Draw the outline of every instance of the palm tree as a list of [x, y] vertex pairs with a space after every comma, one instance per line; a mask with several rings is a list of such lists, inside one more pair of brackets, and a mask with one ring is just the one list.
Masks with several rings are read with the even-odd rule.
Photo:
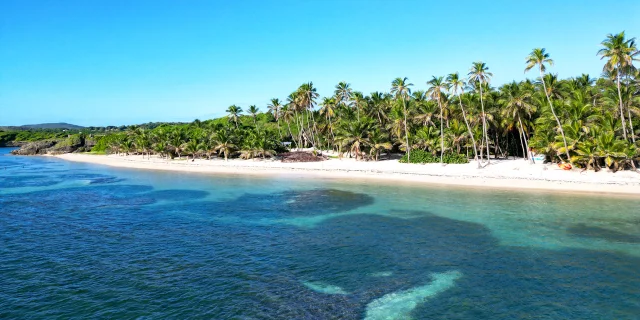
[[638, 54], [637, 49], [635, 46], [635, 38], [625, 39], [625, 35], [624, 31], [615, 35], [611, 34], [608, 34], [606, 39], [601, 43], [604, 48], [600, 49], [597, 54], [601, 56], [601, 60], [607, 58], [603, 71], [607, 71], [615, 75], [617, 88], [619, 97], [619, 103], [620, 115], [622, 123], [623, 133], [624, 139], [627, 140], [627, 135], [626, 131], [625, 118], [623, 110], [623, 101], [621, 91], [620, 79], [624, 69], [632, 67], [634, 59], [634, 56]]
[[380, 92], [372, 92], [371, 94], [370, 105], [368, 109], [370, 112], [369, 116], [378, 118], [380, 126], [384, 126], [383, 120], [388, 118], [387, 114], [389, 105], [389, 94], [384, 94]]
[[350, 84], [345, 82], [340, 82], [335, 88], [334, 94], [337, 99], [337, 103], [340, 105], [343, 105], [347, 107], [351, 106], [352, 89], [350, 88]]
[[336, 102], [335, 98], [331, 97], [324, 97], [323, 100], [321, 104], [322, 106], [319, 111], [320, 114], [325, 116], [325, 117], [327, 121], [327, 125], [331, 134], [333, 139], [335, 139], [335, 135], [333, 131], [332, 118], [335, 117], [335, 110], [337, 105]]
[[311, 137], [312, 146], [315, 147], [316, 145], [317, 127], [313, 113], [313, 109], [316, 103], [315, 101], [319, 96], [312, 82], [308, 82], [300, 86], [298, 90], [300, 102], [300, 106], [304, 109], [308, 116], [310, 113], [311, 121], [314, 127], [310, 127], [308, 119], [307, 123], [307, 127], [309, 130]]
[[528, 101], [531, 96], [530, 93], [521, 89], [519, 85], [515, 82], [505, 85], [501, 89], [502, 97], [499, 102], [504, 105], [503, 112], [506, 116], [518, 121], [519, 127], [519, 131], [522, 138], [524, 138], [524, 146], [527, 150], [524, 154], [530, 161], [532, 163], [534, 162], [533, 158], [529, 151], [528, 139], [522, 120], [523, 116], [531, 116], [535, 111], [535, 107]]
[[443, 159], [444, 151], [444, 138], [443, 125], [444, 121], [443, 112], [442, 102], [441, 100], [442, 92], [445, 88], [445, 84], [443, 78], [444, 77], [438, 77], [432, 76], [432, 79], [426, 83], [430, 86], [427, 92], [431, 98], [437, 101], [440, 109], [440, 128], [441, 146], [440, 161], [441, 165], [444, 165]]
[[258, 113], [260, 113], [259, 108], [258, 109], [255, 105], [251, 105], [248, 110], [249, 113], [253, 119], [254, 123], [254, 126], [257, 127], [256, 116], [257, 118]]
[[478, 168], [481, 168], [481, 165], [477, 150], [476, 142], [467, 118], [465, 110], [463, 106], [461, 96], [464, 92], [465, 81], [460, 78], [458, 72], [448, 75], [447, 80], [448, 89], [455, 95], [457, 95], [459, 104], [461, 109], [464, 120], [469, 133], [470, 139], [471, 137], [474, 153], [474, 158], [477, 162]]
[[388, 150], [392, 149], [392, 145], [388, 138], [388, 134], [381, 131], [381, 130], [377, 128], [370, 132], [367, 143], [370, 148], [370, 155], [373, 155], [375, 161], [378, 161], [381, 151]]
[[[200, 145], [198, 140], [195, 138], [191, 138], [187, 143], [185, 147], [185, 151], [192, 154], [192, 158], [194, 161], [200, 149]], [[187, 156], [187, 161], [188, 159], [188, 154]]]
[[368, 118], [364, 117], [359, 120], [354, 122], [343, 122], [338, 134], [337, 140], [340, 142], [341, 147], [345, 147], [349, 150], [351, 154], [355, 154], [356, 160], [363, 157], [362, 151], [368, 144], [369, 134], [373, 127], [373, 122]]
[[221, 130], [215, 133], [215, 149], [223, 153], [225, 161], [228, 161], [228, 155], [237, 149], [234, 138], [229, 130]]
[[483, 93], [483, 85], [489, 83], [490, 79], [493, 75], [493, 74], [487, 70], [489, 69], [484, 62], [479, 61], [474, 63], [468, 74], [470, 82], [477, 83], [477, 88], [479, 88], [481, 106], [482, 110], [482, 115], [483, 137], [485, 141], [487, 152], [487, 164], [490, 164], [490, 153], [489, 148], [488, 135], [486, 123], [486, 115], [484, 106]]
[[182, 147], [184, 143], [185, 137], [185, 133], [182, 127], [175, 127], [173, 131], [169, 134], [169, 143], [170, 145], [178, 156], [179, 159], [181, 156]]
[[410, 153], [411, 149], [409, 143], [409, 133], [407, 125], [407, 109], [406, 104], [408, 97], [411, 93], [410, 87], [414, 85], [408, 82], [408, 77], [401, 78], [399, 77], [392, 81], [391, 93], [396, 95], [396, 99], [402, 99], [404, 118], [404, 127], [406, 144], [407, 158], [408, 159], [407, 163], [410, 163]]
[[241, 114], [243, 110], [239, 106], [233, 105], [226, 110], [226, 111], [228, 114], [229, 119], [233, 120], [236, 126], [237, 129], [238, 127], [238, 118], [240, 114]]
[[525, 71], [526, 72], [537, 66], [539, 70], [540, 75], [540, 79], [542, 83], [546, 98], [549, 104], [552, 114], [556, 121], [563, 140], [565, 152], [567, 157], [567, 161], [571, 162], [571, 159], [567, 142], [565, 134], [560, 121], [554, 110], [553, 104], [551, 101], [544, 77], [544, 73], [547, 65], [552, 66], [554, 61], [550, 57], [550, 55], [546, 52], [544, 48], [534, 48], [527, 58], [526, 62], [527, 64]]
[[282, 139], [282, 134], [280, 128], [279, 121], [280, 123], [280, 117], [282, 106], [282, 105], [279, 99], [275, 98], [272, 98], [268, 106], [269, 112], [269, 113], [273, 114], [274, 118], [275, 118], [279, 134], [281, 139]]

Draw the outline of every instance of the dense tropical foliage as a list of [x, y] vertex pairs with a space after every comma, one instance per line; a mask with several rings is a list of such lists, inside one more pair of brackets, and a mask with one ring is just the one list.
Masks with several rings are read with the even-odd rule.
[[640, 123], [640, 75], [634, 64], [639, 53], [634, 40], [621, 33], [607, 35], [598, 54], [605, 62], [602, 75], [596, 79], [587, 74], [565, 79], [546, 71], [554, 62], [544, 48], [533, 49], [525, 59], [523, 70], [535, 72], [536, 78], [494, 87], [489, 66], [482, 62], [473, 62], [465, 76], [455, 73], [433, 77], [427, 84], [411, 84], [407, 78], [394, 78], [387, 91], [365, 94], [353, 89], [349, 83], [341, 82], [336, 85], [333, 95], [321, 98], [312, 82], [303, 84], [283, 100], [275, 98], [267, 105], [265, 114], [255, 105], [248, 107], [246, 114], [241, 107], [233, 105], [226, 109], [229, 117], [187, 124], [161, 125], [153, 129], [139, 128], [105, 136], [99, 145], [108, 152], [156, 154], [162, 157], [210, 157], [217, 154], [223, 157], [262, 158], [271, 156], [283, 149], [282, 142], [291, 142], [291, 147], [333, 150], [360, 160], [378, 160], [390, 152], [403, 152], [405, 162], [432, 162], [457, 163], [472, 159], [489, 165], [491, 159], [518, 157], [534, 162], [533, 154], [544, 155], [549, 162], [569, 162], [580, 167], [598, 170], [604, 166], [612, 169], [635, 168], [640, 152], [637, 140]]

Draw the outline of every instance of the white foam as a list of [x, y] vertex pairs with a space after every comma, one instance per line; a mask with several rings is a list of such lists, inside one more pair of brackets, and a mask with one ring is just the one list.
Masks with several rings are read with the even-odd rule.
[[312, 290], [320, 293], [329, 294], [336, 294], [345, 295], [349, 293], [347, 292], [340, 287], [324, 283], [325, 282], [316, 282], [304, 281], [303, 285]]
[[455, 281], [463, 275], [457, 271], [450, 271], [448, 272], [431, 274], [432, 282], [426, 285], [403, 291], [396, 292], [385, 295], [373, 301], [367, 305], [366, 315], [365, 320], [380, 320], [409, 319], [412, 311], [417, 307], [419, 303], [423, 302], [432, 297], [451, 288], [455, 285]]
[[375, 272], [370, 274], [370, 276], [375, 277], [387, 277], [393, 275], [393, 272], [389, 271], [383, 271], [381, 272]]

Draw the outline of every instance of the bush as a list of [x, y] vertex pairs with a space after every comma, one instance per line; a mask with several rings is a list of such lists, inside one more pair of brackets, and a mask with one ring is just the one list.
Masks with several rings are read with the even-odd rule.
[[[441, 158], [423, 150], [411, 150], [411, 163], [439, 163]], [[446, 153], [443, 157], [443, 162], [449, 164], [463, 164], [468, 162], [466, 155], [460, 154]], [[402, 163], [407, 163], [407, 153], [398, 161]]]

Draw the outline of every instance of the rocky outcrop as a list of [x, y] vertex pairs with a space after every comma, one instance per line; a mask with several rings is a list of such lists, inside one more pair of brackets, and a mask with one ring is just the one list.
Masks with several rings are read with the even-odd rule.
[[21, 146], [21, 148], [10, 152], [15, 155], [33, 155], [56, 154], [79, 152], [89, 152], [95, 144], [95, 140], [88, 138], [82, 138], [78, 136], [69, 136], [68, 138], [55, 140], [45, 140], [27, 143]]
[[47, 150], [55, 145], [58, 142], [54, 140], [44, 140], [42, 141], [31, 142], [21, 146], [21, 149], [13, 150], [11, 153], [15, 155], [31, 155], [48, 154]]

